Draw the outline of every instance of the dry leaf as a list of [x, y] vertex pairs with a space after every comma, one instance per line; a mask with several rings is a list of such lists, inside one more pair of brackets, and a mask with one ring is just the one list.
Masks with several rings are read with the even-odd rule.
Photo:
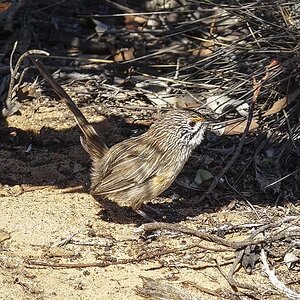
[[136, 83], [136, 87], [140, 89], [148, 98], [151, 102], [160, 107], [165, 106], [169, 104], [180, 109], [189, 108], [195, 108], [200, 106], [201, 104], [195, 100], [201, 95], [197, 94], [190, 95], [188, 94], [176, 94], [172, 93], [173, 89], [165, 81], [157, 80], [141, 80], [140, 82]]
[[16, 98], [20, 101], [30, 99], [34, 97], [35, 97], [36, 93], [36, 87], [38, 87], [34, 84], [29, 84], [31, 85], [26, 85], [18, 89], [17, 92]]
[[233, 99], [225, 95], [213, 95], [215, 96], [208, 97], [206, 100], [206, 105], [212, 110], [218, 114], [222, 114], [228, 112], [233, 109], [234, 109], [242, 116], [248, 116], [249, 108], [249, 104], [244, 102], [245, 101]]
[[202, 107], [202, 104], [196, 100], [197, 96], [195, 93], [193, 97], [187, 94], [183, 94], [185, 95], [175, 95], [173, 96], [177, 96], [176, 102], [174, 103], [177, 108], [179, 109], [183, 109], [188, 108], [193, 109], [197, 108]]
[[118, 62], [130, 60], [135, 58], [134, 53], [135, 49], [133, 48], [128, 48], [126, 49], [122, 49], [115, 53], [114, 58], [115, 61]]
[[276, 113], [280, 111], [288, 105], [295, 101], [300, 94], [300, 87], [293, 92], [276, 101], [269, 110], [266, 111], [262, 116], [264, 117], [269, 116]]
[[124, 21], [125, 25], [128, 30], [138, 29], [138, 27], [145, 25], [147, 21], [148, 20], [140, 16], [128, 15], [124, 17]]
[[197, 185], [201, 185], [202, 182], [210, 179], [214, 177], [212, 173], [204, 169], [198, 169], [197, 173], [194, 179], [194, 181]]
[[280, 111], [288, 105], [288, 100], [286, 96], [276, 101], [269, 110], [266, 111], [262, 116], [264, 117], [272, 115]]
[[[300, 88], [299, 88], [294, 91], [294, 92], [289, 94], [289, 95], [282, 98], [275, 102], [271, 108], [265, 112], [262, 116], [264, 117], [269, 116], [281, 111], [284, 108], [289, 104], [295, 101], [300, 94]], [[226, 126], [223, 130], [219, 128], [213, 129], [212, 131], [219, 135], [231, 135], [240, 134], [244, 132], [247, 123], [247, 119], [246, 121], [234, 123]], [[251, 124], [249, 128], [249, 132], [254, 130], [258, 128], [259, 126], [257, 119], [258, 118], [253, 118]], [[207, 100], [208, 101], [209, 97]]]
[[[239, 122], [233, 124], [227, 125], [224, 129], [223, 135], [231, 135], [240, 134], [244, 132], [246, 127], [247, 121], [246, 119], [245, 121]], [[258, 128], [259, 126], [256, 119], [254, 118], [251, 123], [249, 128], [249, 132]]]
[[214, 42], [212, 41], [203, 41], [200, 49], [196, 49], [192, 50], [192, 54], [196, 56], [205, 57], [207, 57], [213, 54], [214, 50]]

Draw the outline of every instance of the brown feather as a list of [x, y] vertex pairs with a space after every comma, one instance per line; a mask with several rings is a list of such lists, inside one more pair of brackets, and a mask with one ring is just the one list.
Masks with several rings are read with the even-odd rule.
[[58, 96], [63, 100], [74, 115], [76, 121], [81, 130], [84, 135], [84, 137], [81, 142], [85, 150], [93, 157], [103, 157], [108, 148], [105, 143], [103, 137], [98, 133], [96, 131], [93, 126], [89, 123], [73, 101], [59, 84], [58, 84], [50, 73], [41, 62], [36, 59], [32, 59], [33, 62], [43, 76], [53, 89]]
[[153, 124], [147, 132], [138, 137], [133, 137], [119, 143], [108, 149], [102, 137], [86, 119], [71, 99], [66, 93], [56, 82], [52, 76], [40, 62], [35, 60], [34, 63], [57, 94], [66, 104], [73, 113], [78, 124], [84, 135], [84, 139], [83, 146], [90, 155], [93, 163], [91, 179], [91, 193], [94, 195], [102, 195], [122, 206], [129, 206], [138, 211], [141, 204], [154, 198], [160, 194], [170, 186], [184, 166], [192, 151], [203, 139], [204, 132], [206, 128], [205, 121], [199, 114], [195, 112], [182, 110], [172, 111], [166, 114], [158, 121]]

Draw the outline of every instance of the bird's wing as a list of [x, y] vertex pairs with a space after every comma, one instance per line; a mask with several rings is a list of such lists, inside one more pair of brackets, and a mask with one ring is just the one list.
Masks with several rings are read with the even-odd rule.
[[159, 175], [161, 169], [160, 164], [163, 158], [163, 154], [159, 152], [154, 148], [149, 145], [140, 144], [133, 149], [130, 149], [119, 151], [118, 147], [125, 147], [121, 144], [117, 144], [115, 150], [114, 148], [111, 154], [116, 157], [109, 165], [107, 169], [106, 175], [102, 181], [94, 187], [92, 192], [96, 194], [104, 194], [115, 193], [124, 190], [141, 183], [151, 178], [156, 175]]

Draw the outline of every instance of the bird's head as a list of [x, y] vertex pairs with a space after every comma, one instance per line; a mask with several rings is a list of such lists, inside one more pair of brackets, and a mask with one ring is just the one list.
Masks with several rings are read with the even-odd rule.
[[178, 146], [186, 146], [193, 149], [202, 142], [208, 123], [202, 115], [197, 112], [189, 110], [175, 110], [169, 112], [165, 114], [162, 118], [152, 125], [151, 130], [154, 134], [156, 138], [162, 140], [171, 145]]

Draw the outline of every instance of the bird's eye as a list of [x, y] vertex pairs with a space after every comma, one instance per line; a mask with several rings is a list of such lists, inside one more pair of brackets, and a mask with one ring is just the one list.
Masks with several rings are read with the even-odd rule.
[[191, 121], [187, 124], [191, 127], [195, 127], [196, 123], [197, 122]]

